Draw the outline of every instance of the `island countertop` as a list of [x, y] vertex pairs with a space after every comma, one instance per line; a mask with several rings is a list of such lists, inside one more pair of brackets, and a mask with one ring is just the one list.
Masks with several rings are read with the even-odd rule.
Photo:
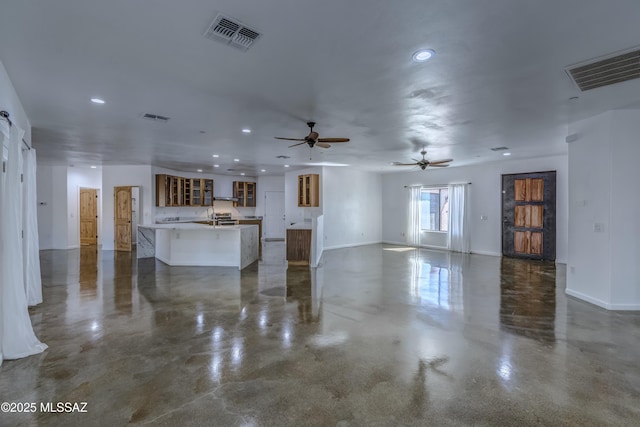
[[226, 230], [238, 230], [249, 227], [253, 227], [256, 225], [227, 225], [215, 226], [211, 225], [187, 222], [180, 222], [176, 223], [151, 224], [143, 225], [138, 225], [139, 228], [160, 229], [190, 230], [213, 230], [217, 231]]

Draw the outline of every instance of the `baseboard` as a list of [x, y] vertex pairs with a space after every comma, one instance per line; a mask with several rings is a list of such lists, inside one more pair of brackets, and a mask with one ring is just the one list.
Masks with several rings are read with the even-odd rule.
[[80, 245], [70, 245], [66, 248], [69, 249], [76, 249], [80, 248]]
[[558, 264], [564, 264], [566, 265], [568, 263], [567, 260], [556, 259], [555, 263]]
[[405, 246], [409, 247], [412, 245], [410, 245], [405, 242], [386, 241], [385, 241], [380, 242], [383, 244], [388, 244], [400, 246]]
[[589, 303], [611, 311], [640, 311], [640, 304], [611, 304], [593, 297], [587, 295], [580, 292], [569, 289], [566, 289], [565, 292], [568, 295]]
[[377, 244], [383, 243], [380, 241], [370, 241], [372, 242], [367, 242], [348, 244], [343, 245], [325, 246], [322, 251], [330, 250], [346, 248], [362, 246]]
[[490, 256], [498, 257], [502, 257], [502, 255], [503, 254], [494, 252], [486, 251], [476, 251], [474, 250], [470, 252], [473, 254], [474, 254]]

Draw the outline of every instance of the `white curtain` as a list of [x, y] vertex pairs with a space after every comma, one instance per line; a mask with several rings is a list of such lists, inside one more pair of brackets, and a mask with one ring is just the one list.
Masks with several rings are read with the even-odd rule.
[[410, 186], [408, 219], [407, 226], [407, 244], [414, 246], [420, 246], [420, 205], [421, 187], [417, 186], [412, 187]]
[[27, 302], [30, 307], [42, 303], [42, 292], [38, 234], [37, 209], [36, 170], [36, 153], [35, 149], [25, 151], [24, 168], [24, 198], [23, 203], [24, 221], [23, 228], [24, 232], [23, 243], [23, 250], [24, 280]]
[[28, 310], [24, 281], [22, 239], [22, 186], [20, 176], [22, 172], [22, 158], [21, 149], [23, 132], [15, 125], [11, 127], [4, 121], [0, 121], [0, 132], [4, 145], [8, 145], [8, 158], [6, 164], [6, 170], [0, 183], [0, 339], [3, 359], [16, 359], [39, 353], [45, 350], [47, 346], [39, 341], [34, 334]]
[[449, 200], [449, 221], [448, 244], [448, 249], [452, 251], [466, 253], [470, 253], [470, 245], [468, 219], [468, 184], [452, 184], [448, 186]]

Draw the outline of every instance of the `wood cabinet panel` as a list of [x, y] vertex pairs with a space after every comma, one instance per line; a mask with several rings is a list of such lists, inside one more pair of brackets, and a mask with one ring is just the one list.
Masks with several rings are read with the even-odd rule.
[[287, 229], [286, 238], [286, 249], [287, 261], [292, 264], [309, 264], [311, 251], [311, 230], [307, 229]]
[[298, 207], [319, 207], [319, 175], [317, 174], [298, 175]]

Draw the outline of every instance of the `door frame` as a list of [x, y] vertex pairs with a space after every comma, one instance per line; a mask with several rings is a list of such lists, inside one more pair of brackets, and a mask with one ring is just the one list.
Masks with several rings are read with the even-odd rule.
[[[557, 170], [547, 170], [545, 171], [538, 171], [515, 173], [501, 174], [501, 209], [500, 213], [501, 219], [501, 256], [505, 256], [517, 258], [537, 260], [555, 261], [557, 257]], [[543, 228], [544, 237], [543, 238], [543, 254], [540, 256], [531, 256], [526, 254], [518, 255], [505, 255], [505, 225], [504, 220], [505, 206], [505, 177], [529, 176], [527, 175], [541, 175], [553, 182], [553, 200], [548, 201], [553, 205], [553, 214], [544, 213]], [[553, 249], [552, 253], [545, 253], [546, 248], [549, 247], [545, 243], [548, 239], [553, 241]], [[545, 179], [545, 193], [547, 190], [547, 182]], [[548, 233], [552, 234], [552, 239], [547, 237]], [[551, 218], [550, 222], [546, 219]]]
[[[280, 239], [284, 240], [286, 235], [286, 225], [284, 217], [286, 212], [286, 199], [284, 191], [276, 190], [271, 190], [269, 191], [265, 191], [264, 196], [265, 201], [264, 210], [264, 219], [263, 223], [264, 227], [264, 239]], [[283, 220], [282, 221], [284, 226], [283, 233], [282, 237], [273, 237], [269, 235], [268, 221], [269, 221], [267, 213], [267, 193], [282, 193], [283, 202], [282, 209]]]

